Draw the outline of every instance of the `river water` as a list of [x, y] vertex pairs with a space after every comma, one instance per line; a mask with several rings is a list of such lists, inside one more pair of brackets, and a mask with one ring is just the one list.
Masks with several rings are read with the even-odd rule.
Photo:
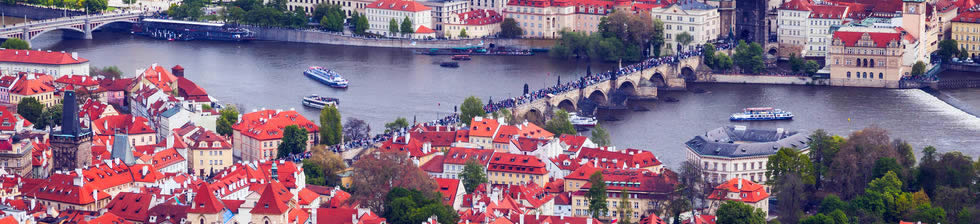
[[[93, 40], [61, 40], [61, 35], [52, 32], [33, 40], [34, 47], [59, 51], [77, 51], [94, 66], [118, 65], [129, 77], [154, 62], [169, 67], [179, 64], [186, 69], [185, 76], [197, 83], [222, 102], [243, 106], [246, 111], [264, 108], [286, 109], [295, 108], [311, 119], [318, 119], [318, 111], [303, 108], [300, 102], [302, 96], [313, 93], [340, 98], [342, 116], [364, 119], [378, 133], [384, 124], [399, 116], [424, 121], [447, 115], [467, 96], [474, 95], [484, 99], [521, 95], [525, 82], [533, 89], [556, 83], [559, 76], [564, 80], [572, 80], [585, 73], [587, 63], [552, 59], [546, 56], [514, 57], [474, 57], [472, 61], [461, 62], [460, 69], [439, 68], [438, 63], [448, 58], [412, 54], [410, 50], [257, 41], [246, 43], [199, 41], [187, 42], [172, 42], [135, 37], [122, 33], [95, 32]], [[691, 84], [690, 88], [705, 89], [708, 93], [676, 92], [661, 92], [661, 96], [670, 96], [681, 100], [675, 103], [640, 103], [650, 111], [604, 112], [620, 120], [601, 122], [611, 133], [613, 143], [618, 146], [651, 150], [664, 162], [673, 166], [685, 160], [684, 142], [711, 129], [732, 124], [727, 119], [730, 114], [751, 106], [772, 106], [796, 113], [794, 121], [744, 123], [740, 124], [756, 127], [814, 130], [822, 128], [832, 133], [844, 135], [871, 125], [877, 125], [890, 131], [893, 138], [903, 138], [919, 149], [930, 144], [944, 151], [958, 150], [974, 157], [980, 155], [980, 119], [946, 103], [932, 94], [917, 90], [761, 85], [713, 84]], [[304, 77], [301, 72], [313, 64], [339, 70], [352, 83], [348, 90], [332, 89]], [[943, 92], [975, 108], [980, 108], [980, 91], [973, 89]], [[593, 71], [612, 68], [615, 64], [591, 64]]]

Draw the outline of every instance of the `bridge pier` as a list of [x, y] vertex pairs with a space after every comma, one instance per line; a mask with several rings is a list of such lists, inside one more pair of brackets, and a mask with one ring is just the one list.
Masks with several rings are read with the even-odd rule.
[[22, 40], [26, 41], [28, 43], [28, 47], [32, 45], [31, 41], [32, 37], [30, 35], [30, 31], [29, 26], [25, 26], [23, 29], [22, 34]]
[[632, 100], [656, 100], [658, 97], [657, 93], [658, 89], [657, 87], [653, 86], [640, 86], [635, 89], [634, 95], [629, 98]]
[[92, 34], [92, 29], [90, 23], [90, 21], [87, 17], [84, 21], [84, 32], [83, 39], [88, 39], [86, 40], [93, 39]]

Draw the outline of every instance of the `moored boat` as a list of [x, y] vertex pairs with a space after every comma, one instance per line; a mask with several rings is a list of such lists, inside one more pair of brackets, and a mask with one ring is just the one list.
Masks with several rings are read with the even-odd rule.
[[348, 88], [348, 81], [345, 79], [338, 73], [334, 71], [325, 69], [321, 67], [311, 67], [303, 73], [313, 79], [318, 81], [331, 87], [338, 88]]
[[339, 99], [335, 98], [319, 96], [315, 94], [311, 95], [303, 98], [302, 103], [304, 106], [318, 109], [322, 109], [328, 105], [336, 107], [339, 105]]
[[776, 109], [769, 107], [761, 107], [757, 108], [746, 108], [740, 113], [731, 114], [730, 121], [758, 121], [781, 120], [791, 120], [794, 115], [790, 112], [784, 111], [780, 109]]
[[471, 57], [468, 55], [454, 55], [450, 58], [453, 60], [454, 60], [461, 61], [459, 60], [466, 61], [471, 60]]
[[459, 66], [458, 62], [452, 61], [448, 61], [450, 62], [444, 62], [440, 63], [440, 66], [444, 67], [448, 67], [453, 68], [459, 67]]
[[570, 113], [569, 114], [569, 119], [571, 123], [575, 126], [582, 126], [589, 127], [594, 126], [598, 123], [597, 119], [593, 117], [579, 116], [574, 112]]

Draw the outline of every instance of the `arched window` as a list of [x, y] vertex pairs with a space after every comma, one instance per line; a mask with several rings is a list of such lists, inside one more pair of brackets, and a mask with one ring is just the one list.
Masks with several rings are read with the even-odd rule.
[[875, 67], [875, 63], [874, 59], [870, 59], [870, 67], [874, 68]]
[[879, 73], [879, 79], [883, 79], [883, 73]]
[[200, 224], [204, 224], [205, 222], [204, 218], [201, 218], [200, 220]]
[[868, 78], [868, 73], [866, 72], [863, 73], [863, 78]]
[[868, 60], [869, 59], [864, 59], [863, 64], [864, 62], [864, 67], [869, 67]]
[[847, 72], [846, 76], [848, 77], [846, 78], [851, 78], [851, 72]]

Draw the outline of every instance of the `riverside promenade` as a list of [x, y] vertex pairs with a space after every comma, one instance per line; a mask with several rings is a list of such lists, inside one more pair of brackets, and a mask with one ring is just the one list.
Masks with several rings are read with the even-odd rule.
[[448, 48], [470, 46], [476, 46], [494, 44], [498, 46], [503, 46], [523, 48], [538, 48], [547, 49], [554, 45], [555, 40], [539, 39], [479, 39], [449, 40], [423, 40], [401, 39], [374, 38], [358, 37], [332, 32], [326, 32], [314, 30], [309, 30], [274, 28], [259, 27], [253, 26], [245, 26], [254, 32], [257, 40], [309, 43], [352, 46], [375, 47], [416, 49], [437, 48]]

